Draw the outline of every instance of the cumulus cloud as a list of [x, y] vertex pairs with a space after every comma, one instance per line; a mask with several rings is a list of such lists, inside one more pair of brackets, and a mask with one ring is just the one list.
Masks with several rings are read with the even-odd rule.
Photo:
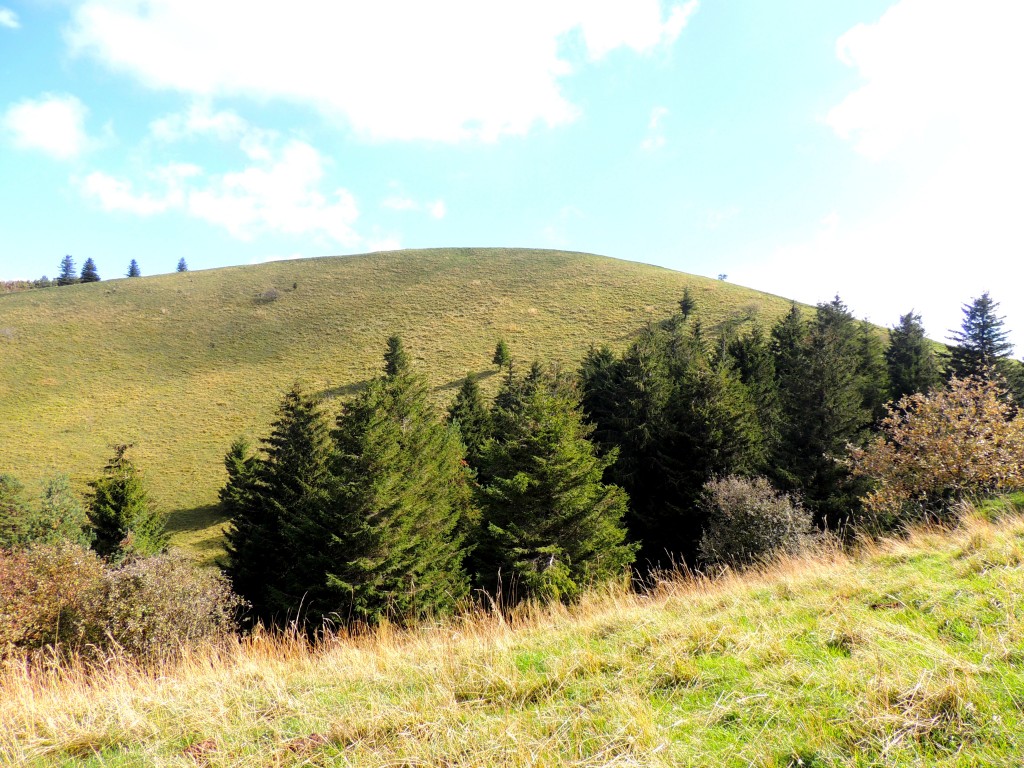
[[664, 120], [670, 110], [663, 106], [657, 106], [652, 109], [648, 124], [648, 131], [647, 135], [641, 144], [641, 148], [646, 151], [654, 151], [664, 147], [666, 140], [664, 133]]
[[44, 94], [37, 99], [25, 99], [10, 106], [3, 115], [2, 125], [11, 136], [15, 145], [21, 148], [38, 150], [58, 159], [66, 160], [75, 158], [84, 152], [91, 144], [84, 127], [87, 109], [79, 99], [71, 95]]
[[[114, 70], [129, 73], [151, 88], [174, 90], [204, 98], [223, 95], [282, 100], [308, 106], [346, 122], [361, 136], [375, 140], [494, 140], [504, 135], [524, 134], [537, 124], [553, 126], [572, 121], [578, 109], [565, 98], [559, 83], [576, 68], [623, 48], [644, 54], [674, 42], [698, 6], [695, 1], [664, 7], [662, 0], [525, 0], [515, 3], [482, 3], [477, 0], [394, 0], [371, 3], [335, 3], [328, 0], [299, 0], [284, 6], [228, 0], [211, 4], [197, 0], [154, 0], [143, 5], [116, 0], [86, 0], [77, 7], [66, 35], [73, 53], [92, 56]], [[571, 38], [580, 39], [584, 60], [574, 62]]]
[[20, 28], [20, 23], [17, 14], [11, 9], [4, 7], [0, 7], [0, 27], [12, 29], [16, 29]]
[[445, 202], [441, 199], [429, 202], [421, 202], [403, 194], [396, 194], [386, 198], [380, 203], [383, 208], [401, 212], [413, 212], [426, 211], [433, 219], [441, 219], [445, 217], [447, 210]]
[[1019, 223], [1024, 204], [1024, 111], [1019, 109], [1017, 95], [1024, 90], [1024, 48], [1019, 45], [1019, 30], [1024, 27], [1024, 5], [1013, 1], [981, 0], [967, 4], [946, 0], [901, 0], [873, 23], [857, 25], [838, 40], [837, 56], [860, 72], [865, 82], [829, 113], [827, 123], [864, 158], [900, 181], [894, 202], [872, 213], [835, 211], [801, 240], [778, 247], [768, 261], [731, 270], [742, 282], [809, 301], [826, 299], [839, 289], [850, 305], [881, 323], [892, 324], [899, 318], [885, 315], [885, 308], [904, 304], [908, 286], [914, 287], [914, 302], [933, 338], [945, 338], [948, 330], [959, 326], [961, 304], [989, 289], [1018, 334], [1017, 345], [1024, 345], [1024, 297], [1007, 287], [1024, 284], [1024, 232]]
[[185, 112], [172, 114], [156, 119], [150, 123], [150, 132], [153, 137], [165, 142], [174, 142], [198, 136], [211, 136], [223, 140], [231, 139], [245, 134], [251, 130], [247, 122], [233, 111], [223, 111], [213, 112], [208, 103], [195, 103]]
[[317, 150], [305, 142], [292, 139], [279, 148], [267, 148], [268, 156], [241, 170], [222, 174], [207, 174], [197, 166], [189, 164], [169, 164], [150, 174], [147, 182], [152, 189], [138, 192], [131, 182], [99, 172], [91, 173], [81, 184], [82, 193], [108, 211], [121, 211], [144, 216], [175, 210], [223, 228], [239, 240], [250, 241], [262, 234], [312, 235], [340, 245], [351, 246], [360, 241], [352, 226], [359, 217], [355, 199], [348, 190], [337, 188], [328, 194], [322, 191], [325, 161]]

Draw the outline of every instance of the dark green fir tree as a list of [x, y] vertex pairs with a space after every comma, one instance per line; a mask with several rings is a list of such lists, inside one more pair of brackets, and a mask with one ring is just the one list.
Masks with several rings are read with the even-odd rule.
[[490, 436], [490, 414], [481, 394], [476, 374], [469, 373], [465, 379], [448, 411], [448, 422], [457, 426], [466, 449], [466, 458], [472, 468], [479, 469], [484, 444]]
[[132, 259], [129, 266], [126, 276], [132, 278], [141, 277], [141, 270], [138, 264], [136, 259]]
[[80, 276], [80, 282], [85, 283], [101, 281], [94, 260], [90, 257], [85, 262], [82, 268]]
[[478, 556], [480, 584], [507, 602], [530, 597], [547, 600], [572, 600], [588, 585], [619, 577], [634, 558], [635, 546], [627, 543], [624, 522], [628, 500], [622, 488], [604, 483], [603, 474], [615, 457], [614, 452], [602, 458], [589, 438], [593, 428], [585, 423], [575, 388], [568, 380], [535, 367], [524, 380], [505, 383], [517, 389], [516, 397], [497, 398], [493, 416], [496, 439], [489, 443], [484, 460], [487, 482], [482, 491], [483, 519]]
[[511, 370], [512, 359], [510, 351], [508, 346], [504, 339], [499, 339], [496, 345], [495, 351], [491, 362], [498, 367], [499, 371], [507, 367]]
[[176, 272], [181, 273], [188, 272], [189, 270], [187, 263], [184, 257], [181, 257], [177, 263]]
[[926, 393], [941, 382], [941, 375], [937, 358], [933, 346], [926, 338], [921, 316], [912, 311], [900, 317], [898, 325], [890, 330], [890, 343], [885, 355], [890, 381], [890, 399], [896, 401], [907, 395], [918, 393]]
[[977, 377], [989, 379], [1002, 373], [1003, 362], [1013, 352], [1013, 346], [1008, 339], [1008, 333], [1004, 328], [1005, 318], [997, 314], [999, 304], [991, 299], [990, 294], [986, 292], [962, 307], [964, 316], [960, 330], [952, 332], [953, 346], [947, 373], [958, 378]]
[[61, 262], [58, 276], [56, 282], [58, 286], [72, 285], [78, 282], [75, 271], [74, 261], [70, 255], [66, 255]]
[[132, 555], [147, 556], [159, 553], [166, 549], [168, 541], [164, 516], [156, 511], [148, 496], [141, 474], [126, 454], [131, 445], [120, 444], [115, 447], [115, 454], [107, 463], [103, 476], [89, 484], [92, 490], [87, 513], [95, 534], [93, 547], [100, 556], [117, 563]]

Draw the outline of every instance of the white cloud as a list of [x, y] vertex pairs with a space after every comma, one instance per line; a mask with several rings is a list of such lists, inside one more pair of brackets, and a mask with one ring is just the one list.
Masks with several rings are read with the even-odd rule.
[[662, 148], [666, 142], [666, 138], [664, 134], [664, 120], [670, 111], [665, 106], [657, 106], [652, 109], [648, 124], [648, 134], [641, 143], [641, 149], [648, 151], [654, 151]]
[[768, 261], [730, 270], [742, 282], [814, 302], [839, 292], [854, 309], [885, 325], [895, 324], [899, 314], [913, 308], [921, 313], [931, 336], [942, 339], [961, 323], [960, 305], [988, 289], [1001, 304], [1019, 349], [1024, 347], [1024, 295], [1016, 288], [1024, 283], [1024, 230], [1019, 226], [1024, 203], [1024, 110], [1019, 110], [1017, 95], [1024, 91], [1024, 48], [1019, 43], [1019, 30], [1024, 27], [1024, 3], [981, 0], [967, 4], [945, 0], [901, 0], [873, 24], [858, 25], [840, 39], [837, 50], [841, 60], [859, 69], [866, 82], [831, 112], [827, 122], [877, 167], [890, 187], [895, 174], [900, 191], [894, 203], [873, 212], [849, 215], [840, 210], [803, 239], [776, 249]]
[[195, 103], [186, 112], [167, 115], [150, 122], [150, 132], [156, 139], [167, 142], [173, 142], [192, 137], [210, 135], [222, 140], [230, 139], [241, 136], [250, 130], [246, 121], [235, 113], [230, 111], [212, 112], [209, 103]]
[[0, 7], [0, 27], [12, 29], [16, 29], [20, 28], [20, 23], [17, 14], [11, 9], [4, 7]]
[[425, 211], [433, 218], [438, 220], [445, 217], [447, 210], [444, 200], [440, 199], [430, 202], [422, 203], [404, 194], [396, 194], [386, 198], [381, 202], [381, 206], [387, 209], [402, 212], [414, 212]]
[[87, 109], [76, 96], [45, 94], [37, 99], [25, 99], [10, 106], [3, 115], [2, 125], [12, 136], [16, 147], [39, 150], [56, 158], [65, 160], [77, 157], [89, 147], [90, 141], [85, 131], [84, 124]]
[[150, 175], [147, 183], [157, 191], [136, 192], [131, 182], [97, 172], [91, 174], [80, 184], [83, 194], [99, 203], [106, 210], [127, 212], [142, 216], [176, 210], [221, 227], [240, 240], [250, 241], [265, 233], [318, 237], [330, 243], [352, 246], [361, 240], [352, 227], [359, 216], [356, 203], [350, 191], [338, 187], [327, 195], [321, 191], [324, 175], [324, 159], [317, 150], [305, 142], [290, 140], [279, 149], [267, 149], [269, 156], [240, 171], [210, 175], [195, 165], [171, 164], [158, 169]]
[[620, 48], [645, 53], [673, 43], [697, 7], [696, 1], [664, 8], [661, 0], [522, 0], [516, 3], [482, 3], [477, 0], [394, 0], [371, 3], [337, 3], [326, 0], [299, 0], [282, 7], [231, 0], [211, 3], [194, 0], [154, 0], [143, 5], [116, 0], [85, 0], [75, 11], [66, 36], [74, 53], [96, 57], [110, 68], [129, 73], [151, 88], [174, 90], [205, 98], [227, 95], [304, 104], [348, 123], [360, 136], [377, 140], [494, 140], [502, 136], [524, 134], [537, 124], [558, 125], [571, 121], [578, 111], [563, 95], [559, 82], [585, 61], [573, 62], [568, 39], [578, 33], [588, 60], [597, 60]]

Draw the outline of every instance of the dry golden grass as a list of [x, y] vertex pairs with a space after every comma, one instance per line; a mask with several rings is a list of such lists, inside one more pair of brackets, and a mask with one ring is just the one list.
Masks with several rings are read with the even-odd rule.
[[63, 668], [41, 671], [10, 663], [0, 674], [0, 763], [13, 765], [158, 766], [567, 766], [704, 765], [713, 766], [1020, 765], [1024, 747], [1024, 518], [1013, 517], [996, 524], [973, 518], [955, 533], [921, 529], [904, 540], [868, 546], [851, 558], [834, 552], [778, 563], [754, 573], [707, 579], [668, 578], [646, 596], [615, 587], [592, 593], [577, 607], [531, 608], [508, 620], [482, 613], [408, 631], [385, 628], [367, 636], [332, 638], [314, 649], [290, 639], [257, 637], [195, 652], [177, 664], [147, 671], [115, 659], [100, 669]]
[[31, 486], [48, 473], [65, 470], [80, 489], [99, 474], [115, 443], [130, 442], [158, 508], [170, 513], [175, 540], [208, 558], [220, 549], [220, 527], [213, 506], [224, 479], [222, 459], [234, 437], [265, 435], [282, 394], [298, 379], [336, 404], [380, 371], [385, 340], [392, 333], [402, 334], [417, 366], [429, 377], [437, 404], [445, 406], [468, 371], [482, 373], [485, 390], [498, 386], [490, 360], [498, 337], [507, 339], [516, 358], [526, 361], [539, 357], [575, 365], [592, 343], [623, 348], [642, 325], [670, 315], [687, 284], [698, 302], [697, 312], [708, 327], [759, 318], [767, 325], [789, 308], [786, 300], [722, 282], [645, 265], [578, 253], [507, 249], [440, 249], [303, 260], [105, 282], [0, 296], [0, 419], [5, 431], [0, 447], [0, 467]]

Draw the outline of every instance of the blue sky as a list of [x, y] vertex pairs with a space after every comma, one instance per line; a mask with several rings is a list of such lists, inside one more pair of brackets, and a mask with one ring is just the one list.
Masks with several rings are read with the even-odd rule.
[[813, 303], [839, 293], [858, 315], [888, 326], [913, 307], [937, 339], [959, 325], [961, 304], [988, 289], [1000, 304], [1016, 341], [1024, 346], [1024, 150], [1024, 45], [1024, 5], [1016, 0], [849, 0], [662, 0], [460, 0], [359, 2], [199, 0], [0, 0], [0, 280], [55, 275], [63, 255], [95, 260], [104, 279], [122, 275], [133, 257], [147, 274], [171, 271], [182, 256], [192, 269], [401, 247], [514, 246], [582, 250], [712, 276]]

